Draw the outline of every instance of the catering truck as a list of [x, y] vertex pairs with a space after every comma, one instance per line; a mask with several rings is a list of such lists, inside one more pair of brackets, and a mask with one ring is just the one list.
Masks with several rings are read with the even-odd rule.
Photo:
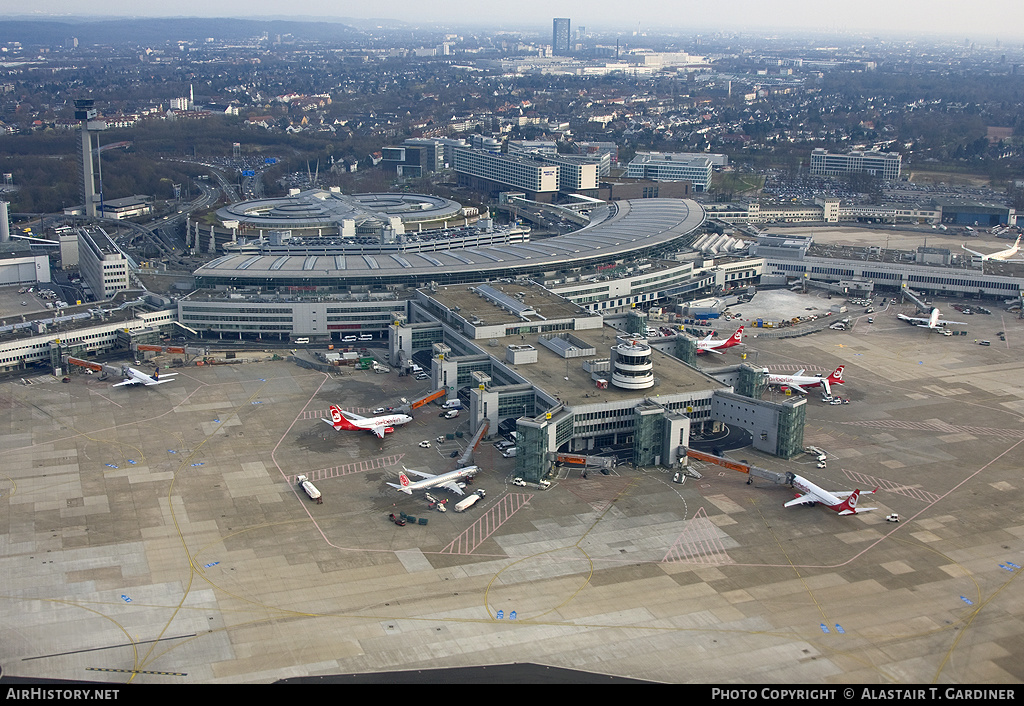
[[480, 489], [457, 503], [454, 507], [455, 512], [463, 512], [477, 502], [486, 495], [484, 490]]

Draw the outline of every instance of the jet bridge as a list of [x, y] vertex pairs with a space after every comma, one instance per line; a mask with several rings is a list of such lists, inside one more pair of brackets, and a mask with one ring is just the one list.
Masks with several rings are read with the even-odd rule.
[[614, 469], [616, 462], [615, 457], [557, 453], [548, 453], [548, 460], [559, 463], [587, 468], [604, 468], [610, 470]]
[[920, 294], [909, 288], [904, 285], [901, 289], [903, 296], [911, 300], [919, 312], [926, 316], [931, 312], [932, 307], [928, 305], [920, 298]]
[[721, 466], [739, 472], [749, 474], [748, 483], [752, 483], [754, 477], [765, 479], [779, 485], [791, 485], [793, 480], [793, 474], [788, 472], [782, 473], [761, 468], [744, 463], [735, 461], [724, 457], [711, 454], [686, 447], [682, 447], [687, 457]]
[[463, 452], [459, 457], [457, 463], [458, 468], [471, 465], [474, 454], [481, 441], [487, 434], [489, 426], [488, 422], [485, 420], [477, 431], [470, 440]]

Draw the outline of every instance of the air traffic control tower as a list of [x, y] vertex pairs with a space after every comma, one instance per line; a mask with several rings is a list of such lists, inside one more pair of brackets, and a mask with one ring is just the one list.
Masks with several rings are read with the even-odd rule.
[[[75, 119], [81, 121], [81, 144], [84, 202], [85, 213], [88, 218], [93, 219], [97, 218], [97, 203], [102, 202], [102, 188], [99, 195], [96, 190], [97, 177], [94, 171], [92, 155], [93, 151], [92, 141], [92, 134], [97, 133], [97, 161], [98, 159], [98, 133], [106, 129], [107, 125], [104, 121], [96, 119], [97, 113], [93, 106], [93, 100], [87, 99], [75, 100]], [[101, 177], [98, 182], [102, 184]]]

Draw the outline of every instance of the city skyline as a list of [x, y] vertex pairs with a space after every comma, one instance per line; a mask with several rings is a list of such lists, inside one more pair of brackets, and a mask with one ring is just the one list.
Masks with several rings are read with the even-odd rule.
[[598, 0], [584, 8], [564, 2], [517, 4], [513, 6], [489, 8], [485, 18], [481, 18], [478, 6], [463, 0], [442, 3], [398, 1], [384, 10], [378, 6], [344, 5], [326, 15], [321, 3], [299, 0], [289, 4], [289, 12], [283, 15], [281, 5], [263, 0], [226, 0], [213, 6], [197, 0], [182, 0], [170, 7], [162, 3], [109, 0], [98, 13], [95, 4], [77, 0], [43, 0], [36, 4], [36, 12], [7, 16], [19, 19], [33, 19], [141, 17], [280, 19], [325, 19], [391, 22], [438, 25], [488, 27], [498, 29], [550, 29], [554, 17], [567, 17], [596, 31], [608, 32], [620, 27], [623, 33], [662, 33], [674, 31], [815, 31], [821, 34], [864, 32], [871, 34], [941, 35], [977, 39], [990, 38], [1012, 43], [1017, 41], [1013, 29], [1024, 17], [1024, 12], [1014, 0], [984, 0], [981, 7], [957, 3], [925, 4], [919, 1], [897, 4], [874, 0], [852, 3], [832, 3], [828, 8], [809, 0], [787, 0], [771, 3], [738, 0], [708, 7], [697, 3], [676, 3], [647, 9]]

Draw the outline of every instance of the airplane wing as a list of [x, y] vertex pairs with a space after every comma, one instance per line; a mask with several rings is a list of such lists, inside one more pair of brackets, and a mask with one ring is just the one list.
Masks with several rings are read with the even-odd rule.
[[806, 371], [805, 369], [802, 369], [792, 375], [792, 377], [798, 377], [803, 375]]
[[724, 353], [720, 351], [715, 348], [707, 348], [706, 347], [705, 352], [710, 352], [721, 355], [724, 355]]
[[432, 474], [411, 469], [405, 468], [403, 467], [405, 473], [410, 474], [416, 475], [423, 478], [434, 478], [436, 474]]
[[341, 414], [350, 420], [357, 421], [366, 419], [366, 417], [347, 411], [343, 410], [339, 410]]
[[806, 390], [800, 386], [794, 383], [785, 383], [786, 386], [799, 392], [804, 394], [808, 394]]
[[962, 249], [971, 254], [980, 257], [988, 257], [982, 253], [969, 249], [964, 245], [962, 245]]
[[[832, 494], [838, 498], [844, 499], [852, 495], [854, 491], [832, 491]], [[863, 490], [859, 493], [861, 496], [875, 493], [879, 490], [880, 486], [872, 490], [868, 491]]]
[[857, 514], [879, 509], [876, 507], [872, 507], [862, 508], [858, 507], [853, 509], [843, 510], [837, 514], [842, 515]]
[[378, 438], [384, 439], [385, 433], [386, 425], [377, 425], [369, 428]]
[[790, 507], [800, 505], [812, 505], [820, 501], [816, 497], [810, 494], [804, 494], [784, 504], [784, 507]]
[[128, 385], [134, 385], [139, 384], [139, 381], [134, 379], [126, 379], [121, 382], [111, 386], [116, 387]]
[[462, 488], [461, 489], [456, 481], [450, 481], [437, 487], [443, 487], [447, 489], [460, 495], [464, 495]]

